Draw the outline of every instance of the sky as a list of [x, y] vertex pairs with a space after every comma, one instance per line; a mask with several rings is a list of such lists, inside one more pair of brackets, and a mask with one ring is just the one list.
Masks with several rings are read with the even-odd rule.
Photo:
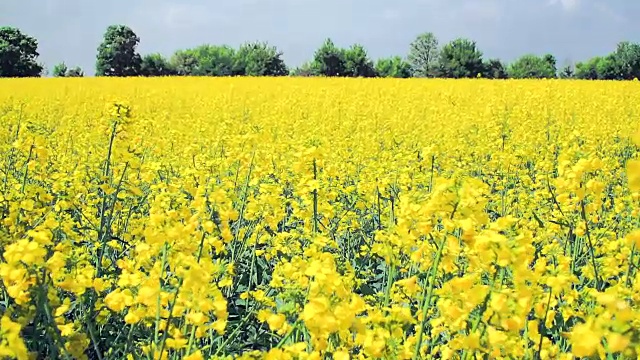
[[475, 40], [486, 58], [496, 57], [508, 62], [526, 53], [538, 54], [553, 53], [562, 65], [610, 53], [621, 40], [640, 42], [640, 22], [634, 21], [640, 14], [640, 1], [635, 0], [317, 0], [112, 0], [99, 2], [90, 0], [0, 0], [0, 26], [15, 26], [39, 41], [40, 60], [49, 69], [63, 60], [68, 66], [81, 66], [88, 75], [94, 72], [96, 50], [107, 27], [112, 24], [129, 25], [141, 39], [138, 49], [141, 54], [157, 52], [169, 56], [176, 50], [204, 44], [226, 44], [236, 47], [247, 41], [267, 41], [281, 50], [288, 65], [297, 66], [312, 58], [314, 52], [328, 36], [339, 46], [347, 47], [354, 43], [365, 45], [372, 59], [395, 55], [406, 56], [411, 41], [421, 32], [434, 32], [441, 44], [461, 36]]

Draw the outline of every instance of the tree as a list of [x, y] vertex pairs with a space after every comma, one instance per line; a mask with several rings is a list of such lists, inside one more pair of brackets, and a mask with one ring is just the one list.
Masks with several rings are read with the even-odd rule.
[[348, 49], [344, 50], [345, 70], [344, 76], [355, 77], [375, 77], [375, 71], [373, 62], [369, 58], [367, 52], [361, 44], [355, 44]]
[[484, 65], [484, 77], [491, 79], [504, 79], [509, 78], [504, 64], [498, 59], [489, 59]]
[[576, 63], [575, 77], [579, 79], [594, 80], [619, 80], [623, 78], [620, 75], [620, 71], [612, 53], [604, 58], [599, 56], [590, 59], [585, 62]]
[[475, 41], [459, 38], [443, 46], [440, 52], [438, 62], [437, 73], [440, 77], [451, 78], [467, 78], [476, 77], [483, 72], [484, 69], [482, 57], [482, 53], [477, 49]]
[[176, 51], [170, 61], [170, 65], [174, 70], [176, 75], [187, 76], [221, 76], [244, 75], [244, 69], [240, 69], [240, 67], [236, 67], [235, 60], [236, 53], [234, 49], [226, 45], [213, 45], [205, 44], [200, 46], [190, 49]]
[[229, 46], [225, 45], [213, 45], [205, 44], [186, 51], [196, 59], [197, 65], [193, 71], [193, 75], [200, 76], [223, 76], [244, 75], [244, 69], [236, 68], [235, 65], [235, 50]]
[[83, 77], [84, 73], [82, 69], [78, 66], [75, 67], [70, 69], [67, 66], [64, 62], [63, 62], [54, 66], [52, 73], [53, 77]]
[[436, 66], [438, 57], [438, 41], [434, 34], [429, 32], [418, 35], [417, 38], [410, 44], [410, 48], [408, 56], [408, 61], [412, 69], [413, 76], [420, 77], [430, 77], [434, 75], [434, 70]]
[[563, 79], [570, 79], [574, 77], [574, 70], [572, 66], [570, 65], [565, 65], [560, 72], [559, 77]]
[[345, 76], [346, 72], [346, 63], [344, 51], [335, 46], [331, 39], [328, 38], [318, 50], [314, 54], [313, 67], [318, 75], [333, 77], [334, 76]]
[[305, 62], [300, 66], [295, 68], [290, 72], [290, 76], [301, 77], [309, 77], [317, 75], [317, 71], [316, 70], [313, 66], [313, 62]]
[[270, 46], [266, 43], [255, 42], [253, 43], [246, 43], [240, 46], [239, 50], [235, 53], [234, 70], [235, 73], [240, 73], [249, 76], [286, 76], [289, 72], [282, 58], [282, 52], [278, 51], [276, 47]]
[[399, 56], [394, 56], [394, 57], [379, 59], [376, 63], [375, 68], [377, 76], [384, 77], [403, 78], [407, 78], [411, 77], [412, 68], [410, 64]]
[[40, 76], [43, 70], [43, 66], [37, 63], [36, 60], [39, 55], [37, 50], [38, 44], [37, 39], [22, 33], [19, 29], [11, 27], [0, 27], [0, 77], [36, 77]]
[[177, 50], [173, 55], [170, 60], [169, 66], [174, 70], [176, 75], [183, 76], [192, 76], [199, 72], [198, 67], [199, 67], [198, 60], [194, 54], [186, 50]]
[[569, 59], [565, 59], [564, 63], [563, 61], [563, 66], [559, 69], [558, 70], [558, 77], [562, 79], [571, 79], [575, 77], [575, 66], [573, 62]]
[[176, 73], [175, 69], [170, 64], [165, 57], [158, 53], [155, 53], [146, 55], [142, 58], [141, 65], [141, 70], [140, 72], [142, 76], [170, 76]]
[[627, 80], [631, 80], [635, 78], [640, 78], [640, 44], [625, 41], [619, 43], [615, 51], [610, 55], [610, 59], [614, 68], [615, 75], [613, 77], [614, 79]]
[[550, 77], [554, 77], [554, 79], [557, 75], [557, 62], [556, 57], [551, 54], [546, 54], [543, 56], [543, 60], [547, 63], [548, 67], [550, 70]]
[[592, 58], [585, 62], [579, 62], [576, 64], [575, 77], [579, 79], [592, 80], [601, 79], [598, 68], [600, 67], [600, 63], [606, 60], [602, 57], [598, 56]]
[[543, 58], [532, 54], [525, 54], [509, 66], [508, 72], [510, 77], [518, 79], [531, 78], [535, 78], [539, 79], [546, 78], [556, 78], [555, 58], [550, 55], [545, 55]]
[[136, 76], [140, 74], [140, 69], [142, 61], [140, 55], [136, 52], [136, 48], [140, 40], [130, 27], [122, 25], [111, 25], [106, 30], [103, 41], [98, 48], [96, 67], [96, 76]]
[[82, 69], [78, 66], [75, 67], [70, 69], [69, 69], [66, 74], [66, 77], [84, 77], [84, 73]]
[[640, 44], [625, 41], [618, 43], [615, 51], [608, 55], [603, 57], [600, 56], [592, 58], [587, 61], [576, 64], [575, 77], [580, 79], [617, 80], [630, 80], [636, 78], [640, 78]]
[[55, 77], [65, 77], [67, 73], [68, 69], [65, 63], [63, 62], [54, 66], [53, 70], [52, 71], [52, 75]]

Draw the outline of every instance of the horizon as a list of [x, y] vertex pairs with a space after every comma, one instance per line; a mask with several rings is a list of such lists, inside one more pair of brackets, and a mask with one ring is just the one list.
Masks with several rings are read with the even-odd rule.
[[175, 51], [205, 44], [228, 45], [236, 48], [244, 42], [265, 41], [282, 51], [285, 62], [292, 68], [312, 59], [313, 52], [329, 37], [340, 47], [347, 47], [354, 43], [363, 44], [372, 59], [398, 55], [405, 58], [411, 41], [420, 33], [433, 32], [442, 44], [459, 37], [473, 39], [486, 58], [498, 58], [508, 63], [525, 54], [554, 54], [560, 66], [611, 53], [620, 41], [640, 41], [640, 25], [630, 20], [640, 12], [640, 4], [621, 1], [574, 0], [520, 1], [516, 4], [509, 0], [460, 0], [447, 2], [443, 0], [406, 0], [391, 6], [379, 1], [365, 3], [361, 0], [331, 6], [332, 2], [279, 0], [260, 3], [252, 0], [213, 4], [200, 0], [181, 2], [175, 0], [141, 1], [131, 4], [116, 0], [99, 8], [79, 0], [46, 0], [38, 5], [36, 0], [10, 1], [0, 3], [0, 25], [16, 27], [38, 40], [39, 61], [49, 70], [62, 61], [70, 67], [80, 66], [88, 76], [95, 75], [95, 57], [106, 28], [113, 24], [128, 25], [140, 38], [138, 52], [142, 54], [159, 53], [168, 57]]

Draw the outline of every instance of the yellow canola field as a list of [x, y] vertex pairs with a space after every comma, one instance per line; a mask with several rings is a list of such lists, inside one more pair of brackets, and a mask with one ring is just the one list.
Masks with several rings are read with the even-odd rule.
[[578, 356], [636, 358], [640, 352], [639, 198], [640, 174], [634, 137], [640, 117], [640, 83], [629, 82], [343, 79], [192, 78], [96, 79], [0, 80], [0, 358], [103, 359], [470, 359], [481, 358], [568, 359]]

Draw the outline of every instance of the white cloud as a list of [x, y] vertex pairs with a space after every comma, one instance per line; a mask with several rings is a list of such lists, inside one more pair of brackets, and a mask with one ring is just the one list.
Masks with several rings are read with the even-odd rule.
[[551, 0], [548, 2], [552, 5], [560, 5], [564, 10], [569, 11], [573, 11], [577, 9], [580, 5], [580, 0]]

